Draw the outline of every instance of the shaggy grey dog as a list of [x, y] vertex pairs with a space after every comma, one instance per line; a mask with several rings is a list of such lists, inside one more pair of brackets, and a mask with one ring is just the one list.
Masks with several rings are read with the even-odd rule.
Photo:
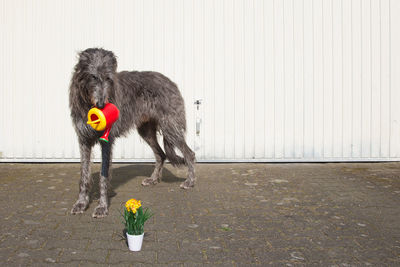
[[[81, 159], [81, 177], [79, 187], [79, 196], [71, 211], [72, 214], [81, 213], [88, 208], [90, 187], [92, 182], [90, 171], [90, 157], [92, 148], [98, 141], [103, 132], [97, 132], [87, 124], [87, 114], [90, 108], [95, 106], [101, 109], [108, 102], [115, 104], [120, 110], [119, 120], [113, 125], [109, 137], [109, 142], [100, 141], [102, 156], [102, 161], [100, 179], [100, 196], [99, 203], [94, 212], [92, 217], [103, 217], [107, 215], [109, 202], [108, 195], [111, 177], [110, 168], [112, 156], [112, 146], [117, 137], [127, 134], [131, 129], [136, 127], [140, 135], [151, 147], [155, 155], [156, 161], [155, 168], [151, 176], [142, 181], [142, 185], [146, 186], [158, 183], [161, 179], [163, 164], [167, 158], [173, 166], [184, 165], [188, 166], [188, 177], [180, 186], [185, 189], [193, 187], [195, 182], [195, 173], [194, 169], [195, 155], [185, 142], [186, 123], [185, 116], [184, 101], [176, 85], [162, 74], [155, 72], [146, 72], [128, 71], [117, 72], [117, 61], [112, 51], [96, 48], [90, 48], [80, 53], [78, 62], [74, 69], [69, 94], [69, 102], [72, 120], [78, 137]], [[157, 132], [162, 133], [165, 153], [157, 142]], [[175, 147], [182, 152], [184, 158], [177, 156], [175, 152]]]

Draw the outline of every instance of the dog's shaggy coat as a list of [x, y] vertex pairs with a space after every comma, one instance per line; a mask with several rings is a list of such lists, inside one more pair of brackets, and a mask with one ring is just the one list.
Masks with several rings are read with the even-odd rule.
[[[87, 113], [94, 105], [102, 109], [107, 102], [115, 104], [120, 110], [119, 120], [113, 125], [109, 138], [109, 143], [101, 141], [102, 163], [100, 178], [100, 196], [99, 203], [94, 212], [92, 217], [102, 217], [107, 215], [109, 202], [108, 193], [111, 176], [110, 170], [113, 141], [118, 137], [127, 134], [131, 129], [136, 127], [140, 135], [151, 147], [155, 155], [156, 161], [155, 168], [151, 176], [142, 181], [142, 185], [149, 185], [158, 183], [161, 179], [162, 167], [166, 158], [175, 166], [185, 164], [188, 168], [188, 178], [180, 186], [185, 189], [194, 186], [195, 180], [194, 164], [195, 160], [195, 154], [187, 145], [185, 139], [186, 123], [185, 116], [184, 101], [176, 85], [162, 74], [155, 72], [146, 72], [128, 71], [117, 72], [117, 61], [112, 51], [96, 48], [90, 48], [79, 53], [79, 60], [74, 69], [69, 94], [69, 99], [72, 121], [78, 137], [81, 157], [81, 177], [79, 187], [79, 196], [71, 211], [72, 214], [80, 213], [87, 209], [89, 202], [89, 194], [92, 181], [90, 170], [90, 157], [92, 148], [98, 141], [103, 132], [97, 132], [87, 124]], [[157, 132], [162, 133], [165, 153], [159, 145], [156, 138]], [[178, 157], [173, 149], [178, 148], [185, 158]]]

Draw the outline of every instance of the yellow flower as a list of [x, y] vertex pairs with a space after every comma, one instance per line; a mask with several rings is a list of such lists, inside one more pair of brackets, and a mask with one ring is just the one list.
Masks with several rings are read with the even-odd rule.
[[126, 209], [128, 212], [133, 211], [131, 212], [136, 213], [137, 210], [140, 206], [141, 208], [141, 201], [139, 200], [133, 199], [131, 199], [127, 201], [125, 205]]

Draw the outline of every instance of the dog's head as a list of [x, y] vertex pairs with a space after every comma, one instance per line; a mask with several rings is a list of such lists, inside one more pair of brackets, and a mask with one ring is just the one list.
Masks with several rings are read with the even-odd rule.
[[79, 91], [80, 97], [84, 98], [84, 101], [101, 109], [112, 99], [114, 95], [115, 77], [117, 66], [117, 61], [113, 52], [98, 48], [89, 48], [79, 53], [79, 61], [75, 68], [76, 81], [78, 84], [77, 88]]

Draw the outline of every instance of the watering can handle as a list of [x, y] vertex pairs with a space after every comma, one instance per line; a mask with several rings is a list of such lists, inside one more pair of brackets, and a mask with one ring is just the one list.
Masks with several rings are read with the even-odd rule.
[[91, 121], [87, 121], [87, 124], [95, 124], [100, 122], [100, 119], [96, 119], [98, 120]]

